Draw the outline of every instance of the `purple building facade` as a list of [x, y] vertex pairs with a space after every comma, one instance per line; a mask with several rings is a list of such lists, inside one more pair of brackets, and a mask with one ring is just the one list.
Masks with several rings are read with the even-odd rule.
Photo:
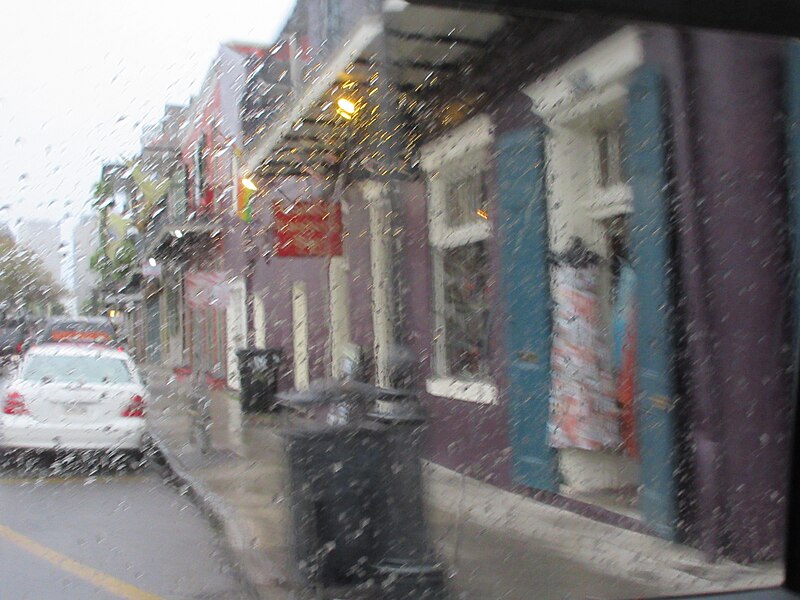
[[[428, 414], [427, 459], [490, 484], [745, 562], [777, 558], [782, 553], [792, 391], [792, 291], [784, 84], [789, 50], [782, 41], [651, 26], [620, 26], [594, 20], [511, 19], [501, 15], [407, 5], [382, 9], [367, 1], [348, 4], [299, 2], [281, 39], [306, 40], [308, 61], [288, 68], [296, 76], [259, 126], [245, 95], [241, 109], [249, 124], [239, 171], [257, 182], [253, 221], [245, 224], [231, 211], [214, 225], [222, 230], [220, 269], [243, 281], [226, 314], [228, 356], [245, 342], [283, 350], [280, 388], [306, 387], [315, 379], [341, 376], [346, 356], [362, 356], [368, 380], [378, 386], [406, 385], [419, 396]], [[342, 255], [286, 258], [274, 255], [273, 203], [280, 199], [299, 205], [319, 198], [342, 205]], [[566, 406], [552, 399], [585, 371], [559, 380], [554, 367], [569, 336], [562, 316], [569, 306], [585, 307], [581, 332], [595, 341], [573, 349], [609, 385]], [[620, 308], [627, 289], [639, 311], [621, 329], [637, 333], [638, 346], [613, 363]], [[340, 99], [348, 100], [354, 114], [342, 114]]]

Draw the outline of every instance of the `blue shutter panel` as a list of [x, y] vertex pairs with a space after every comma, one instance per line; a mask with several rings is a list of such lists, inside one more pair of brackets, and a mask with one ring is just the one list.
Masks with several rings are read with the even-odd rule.
[[549, 406], [551, 313], [548, 258], [547, 208], [545, 190], [544, 127], [522, 129], [500, 136], [497, 143], [497, 169], [499, 214], [496, 222], [501, 246], [503, 290], [506, 313], [506, 334], [508, 397], [513, 477], [514, 481], [537, 489], [557, 491], [558, 481], [554, 451], [547, 444], [547, 423]]
[[[795, 370], [800, 353], [800, 43], [790, 42], [787, 49], [786, 91], [787, 131], [787, 149], [788, 159], [787, 168], [790, 238], [792, 242], [793, 327], [794, 355]], [[794, 373], [796, 386], [799, 373]]]
[[633, 264], [637, 279], [638, 324], [638, 369], [636, 383], [637, 425], [641, 451], [641, 484], [640, 509], [647, 524], [665, 538], [674, 539], [677, 522], [675, 475], [676, 464], [674, 358], [671, 287], [672, 267], [670, 254], [669, 179], [667, 164], [667, 137], [664, 113], [665, 97], [662, 78], [654, 68], [645, 65], [635, 73], [631, 83], [627, 119], [626, 159], [633, 195], [633, 209], [631, 235]]

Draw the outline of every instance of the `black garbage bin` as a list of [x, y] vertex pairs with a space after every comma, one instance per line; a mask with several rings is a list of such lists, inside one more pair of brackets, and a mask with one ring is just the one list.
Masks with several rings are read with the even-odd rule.
[[265, 412], [274, 409], [278, 380], [278, 371], [282, 355], [280, 349], [243, 348], [236, 351], [238, 363], [241, 389], [240, 396], [242, 411], [246, 413]]
[[370, 569], [376, 558], [375, 541], [380, 524], [375, 522], [373, 505], [378, 502], [373, 475], [382, 464], [381, 437], [377, 428], [349, 428], [336, 430], [314, 422], [306, 428], [295, 428], [286, 433], [286, 447], [290, 465], [290, 496], [294, 551], [300, 576], [310, 583], [327, 587], [361, 583], [368, 578]]
[[293, 548], [300, 577], [308, 583], [325, 587], [362, 583], [369, 577], [372, 564], [376, 561], [375, 539], [381, 537], [375, 517], [375, 506], [379, 504], [376, 474], [384, 465], [383, 434], [381, 426], [361, 421], [369, 400], [366, 385], [332, 380], [316, 380], [308, 390], [278, 393], [278, 403], [288, 409], [288, 421], [284, 436], [289, 466], [289, 495], [292, 518]]
[[379, 585], [381, 597], [387, 600], [444, 600], [446, 596], [443, 570], [428, 541], [423, 514], [422, 477], [420, 455], [424, 418], [416, 398], [407, 392], [351, 381], [319, 380], [303, 391], [284, 392], [277, 395], [279, 404], [289, 409], [284, 437], [289, 467], [289, 496], [292, 526], [292, 543], [299, 576], [307, 582], [324, 587], [348, 585]]

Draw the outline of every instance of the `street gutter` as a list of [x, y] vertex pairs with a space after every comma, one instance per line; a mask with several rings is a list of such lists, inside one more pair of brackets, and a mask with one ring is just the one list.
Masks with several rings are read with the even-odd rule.
[[233, 560], [233, 567], [253, 597], [266, 600], [288, 600], [294, 597], [289, 589], [285, 579], [274, 564], [260, 551], [253, 547], [255, 536], [245, 527], [226, 503], [197, 477], [193, 476], [158, 433], [151, 428], [149, 434], [152, 443], [149, 463], [168, 483], [175, 486], [181, 493], [189, 498], [219, 532]]

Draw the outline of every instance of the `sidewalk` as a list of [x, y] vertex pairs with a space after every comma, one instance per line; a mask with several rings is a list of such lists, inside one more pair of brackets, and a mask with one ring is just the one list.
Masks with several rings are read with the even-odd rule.
[[[729, 562], [710, 564], [697, 551], [653, 537], [609, 525], [478, 482], [430, 463], [426, 468], [426, 491], [431, 537], [450, 574], [451, 598], [462, 600], [511, 600], [579, 598], [622, 598], [693, 593], [775, 585], [782, 581], [782, 569], [777, 565], [742, 566]], [[293, 582], [289, 546], [288, 504], [284, 497], [286, 470], [281, 440], [278, 434], [280, 417], [272, 415], [240, 415], [237, 396], [227, 391], [212, 392], [209, 450], [203, 454], [192, 430], [192, 414], [182, 387], [167, 373], [149, 368], [150, 386], [153, 396], [148, 417], [152, 434], [174, 477], [219, 526], [242, 571], [260, 597], [275, 600], [307, 597]]]

